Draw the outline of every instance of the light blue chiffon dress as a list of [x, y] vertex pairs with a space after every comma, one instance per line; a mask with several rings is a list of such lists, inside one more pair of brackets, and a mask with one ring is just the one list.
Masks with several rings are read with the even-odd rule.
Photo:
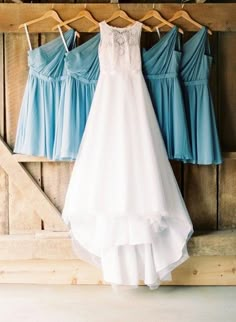
[[[24, 94], [19, 116], [14, 149], [14, 153], [46, 157], [51, 159], [53, 155], [53, 149], [56, 119], [61, 92], [61, 85], [65, 78], [64, 73], [64, 65], [65, 49], [60, 36], [55, 39], [43, 45], [28, 52], [28, 59], [29, 73]], [[74, 38], [74, 30], [71, 29], [64, 34], [65, 40], [68, 47], [72, 46]]]
[[53, 157], [56, 160], [72, 160], [76, 159], [80, 144], [83, 134], [95, 90], [98, 77], [100, 72], [99, 68], [98, 51], [98, 47], [100, 39], [100, 34], [98, 34], [81, 45], [72, 50], [67, 54], [65, 59], [66, 79], [64, 86], [61, 92], [61, 97], [58, 115]]
[[148, 50], [143, 52], [143, 70], [147, 85], [152, 101], [158, 122], [160, 127], [167, 151], [169, 159], [183, 160], [187, 161], [192, 158], [191, 147], [189, 137], [189, 132], [185, 113], [184, 100], [181, 85], [179, 78], [179, 71], [181, 59], [181, 52], [179, 35], [177, 27], [173, 27], [170, 31], [163, 36], [153, 47]]
[[190, 135], [193, 157], [190, 162], [194, 164], [218, 164], [222, 163], [222, 159], [215, 118], [213, 103], [209, 86], [209, 75], [212, 62], [212, 58], [207, 33], [207, 29], [203, 27], [189, 40], [183, 45], [183, 53], [181, 65], [181, 76], [183, 81], [183, 85], [187, 118], [190, 130]]

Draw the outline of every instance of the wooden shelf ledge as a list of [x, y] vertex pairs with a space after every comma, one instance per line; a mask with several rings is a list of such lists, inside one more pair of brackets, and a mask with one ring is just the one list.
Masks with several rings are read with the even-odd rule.
[[[0, 260], [30, 260], [34, 259], [57, 260], [67, 260], [78, 259], [73, 253], [71, 245], [71, 240], [69, 236], [69, 232], [42, 232], [44, 231], [29, 235], [22, 234], [14, 235], [0, 235]], [[229, 230], [225, 231], [196, 232], [190, 240], [188, 244], [188, 248], [190, 256], [236, 256], [236, 230]]]
[[[32, 162], [75, 162], [73, 161], [56, 161], [48, 159], [44, 157], [31, 156], [27, 155], [17, 154], [13, 154], [14, 158], [19, 162], [23, 163]], [[223, 152], [223, 158], [226, 159], [236, 159], [236, 152], [232, 151], [230, 152]]]

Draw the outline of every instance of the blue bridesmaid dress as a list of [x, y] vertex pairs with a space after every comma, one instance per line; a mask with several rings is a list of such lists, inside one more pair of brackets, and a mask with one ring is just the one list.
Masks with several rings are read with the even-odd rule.
[[95, 90], [98, 77], [100, 72], [99, 68], [98, 51], [98, 47], [100, 39], [100, 34], [98, 34], [81, 45], [72, 50], [66, 55], [65, 62], [66, 73], [67, 77], [61, 95], [55, 140], [53, 158], [56, 160], [72, 160], [76, 159], [80, 144], [83, 134]]
[[[16, 153], [45, 157], [51, 159], [53, 155], [53, 148], [55, 131], [56, 117], [59, 104], [61, 89], [61, 84], [64, 80], [64, 66], [65, 48], [60, 36], [55, 39], [43, 45], [28, 52], [28, 59], [29, 73], [24, 94], [19, 116], [14, 151]], [[71, 29], [64, 34], [65, 40], [69, 48], [72, 44], [74, 39], [74, 30]]]
[[185, 112], [184, 101], [181, 85], [179, 78], [179, 69], [181, 61], [180, 41], [177, 27], [173, 27], [170, 31], [163, 36], [153, 47], [148, 50], [143, 52], [143, 70], [149, 92], [166, 147], [169, 159], [183, 160], [187, 161], [192, 158], [191, 147], [189, 138], [189, 134]]
[[183, 45], [183, 53], [181, 65], [181, 75], [183, 82], [187, 120], [189, 124], [193, 158], [189, 161], [194, 164], [218, 164], [222, 163], [222, 159], [216, 125], [213, 103], [209, 86], [209, 77], [212, 60], [207, 32], [207, 28], [203, 27], [189, 40]]

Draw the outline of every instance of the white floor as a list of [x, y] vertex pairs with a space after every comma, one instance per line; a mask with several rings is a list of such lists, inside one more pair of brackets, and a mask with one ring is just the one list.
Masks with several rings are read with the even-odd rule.
[[236, 322], [236, 287], [230, 286], [197, 287], [161, 286], [158, 290], [152, 291], [145, 287], [141, 287], [135, 290], [115, 292], [108, 286], [66, 286], [26, 285], [0, 284], [0, 322], [176, 322]]

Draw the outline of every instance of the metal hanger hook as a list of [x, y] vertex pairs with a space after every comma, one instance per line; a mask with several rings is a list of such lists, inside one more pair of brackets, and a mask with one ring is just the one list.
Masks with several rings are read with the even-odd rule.
[[155, 8], [155, 4], [153, 2], [153, 6], [152, 7], [154, 11]]
[[185, 4], [185, 1], [183, 0], [181, 0], [181, 9], [183, 9]]
[[86, 9], [87, 5], [87, 3], [84, 4], [84, 9]]

